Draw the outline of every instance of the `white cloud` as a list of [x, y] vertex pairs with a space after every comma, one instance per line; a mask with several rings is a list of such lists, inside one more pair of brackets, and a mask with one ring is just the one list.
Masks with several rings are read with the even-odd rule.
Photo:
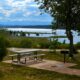
[[11, 10], [6, 10], [1, 7], [0, 8], [0, 13], [4, 14], [6, 17], [10, 17], [9, 16], [17, 11], [19, 10], [16, 8], [15, 8]]
[[40, 6], [36, 4], [31, 4], [28, 6], [38, 8]]
[[40, 12], [38, 11], [27, 11], [22, 15], [25, 16], [39, 16], [40, 14]]
[[[31, 11], [32, 10], [28, 10], [28, 8], [32, 7], [33, 8], [37, 8], [40, 6], [38, 5], [33, 2], [35, 0], [4, 0], [7, 2], [4, 3], [3, 1], [3, 5], [1, 1], [0, 2], [1, 6], [0, 4], [0, 13], [4, 15], [5, 17], [6, 18], [1, 18], [0, 20], [3, 19], [11, 20], [10, 19], [11, 15], [16, 15], [15, 13], [19, 11], [21, 11], [23, 13], [23, 17], [27, 17], [32, 15], [35, 16], [39, 16], [40, 14], [41, 13], [37, 10], [36, 9]], [[11, 9], [5, 9], [3, 6], [5, 5], [9, 7], [11, 7]], [[20, 19], [12, 19], [15, 20], [19, 20], [17, 21], [25, 20], [27, 19], [21, 18], [23, 19], [18, 18]], [[17, 17], [18, 16], [16, 16], [16, 17]]]
[[32, 15], [32, 12], [28, 12], [30, 11], [26, 12], [22, 15], [24, 16], [28, 16]]
[[34, 0], [17, 0], [19, 1], [13, 0], [6, 0], [8, 5], [12, 7], [25, 7], [29, 5], [29, 3], [30, 3]]
[[2, 10], [1, 13], [2, 13], [6, 16], [9, 17], [10, 15], [19, 11], [22, 11], [24, 13], [22, 14], [28, 16], [34, 13], [28, 10], [26, 10], [30, 7], [38, 7], [38, 5], [37, 4], [33, 4], [31, 3], [35, 0], [4, 0], [6, 1], [6, 5], [10, 6], [12, 9], [10, 10], [6, 10], [3, 8], [4, 9], [0, 9]]
[[[0, 5], [0, 13], [4, 14], [5, 15], [5, 17], [9, 17], [11, 14], [18, 12], [18, 11], [21, 11], [25, 13], [27, 10], [31, 2], [32, 3], [33, 0], [6, 0], [2, 2], [1, 0], [0, 3], [1, 5]], [[12, 8], [12, 9], [8, 9], [7, 10], [3, 8], [4, 5], [6, 5]], [[30, 14], [30, 12], [27, 12], [27, 15], [29, 15]], [[6, 1], [6, 2], [5, 2]]]

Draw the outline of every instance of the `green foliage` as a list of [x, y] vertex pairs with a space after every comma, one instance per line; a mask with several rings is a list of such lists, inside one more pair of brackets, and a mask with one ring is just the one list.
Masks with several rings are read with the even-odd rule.
[[25, 38], [26, 34], [25, 32], [21, 32], [20, 35], [20, 36], [24, 36]]
[[76, 45], [75, 43], [75, 47], [78, 49], [80, 49], [80, 43], [79, 41]]
[[32, 44], [32, 48], [40, 48], [41, 47], [39, 43], [35, 42]]
[[66, 42], [66, 40], [64, 40], [63, 43], [64, 45]]
[[21, 37], [17, 37], [15, 38], [8, 38], [6, 42], [7, 43], [7, 47], [16, 47], [29, 48], [48, 48], [53, 49], [60, 48], [58, 49], [62, 48], [60, 49], [64, 48], [68, 48], [69, 45], [65, 44], [63, 45], [62, 43], [58, 42], [57, 43], [55, 39], [53, 42], [51, 42], [47, 39], [43, 38], [45, 39], [37, 38], [27, 38], [23, 37], [19, 38]]
[[46, 41], [41, 41], [39, 42], [40, 48], [49, 48], [50, 43]]
[[56, 40], [52, 41], [51, 42], [49, 48], [52, 49], [57, 49], [58, 47], [61, 43]]
[[67, 38], [67, 36], [53, 36], [50, 38]]
[[34, 38], [20, 37], [7, 37], [6, 44], [7, 47], [13, 47], [26, 48], [43, 48], [43, 49], [47, 48], [52, 49], [57, 49], [55, 48], [60, 49], [65, 48], [66, 49], [70, 47], [68, 47], [69, 45], [68, 44], [64, 44], [59, 42], [56, 40], [49, 42], [51, 41], [46, 38]]
[[58, 49], [69, 49], [69, 44], [62, 44], [58, 46]]
[[[53, 20], [52, 22], [53, 28], [54, 29], [59, 28], [63, 28], [67, 31], [76, 30], [80, 31], [80, 16], [79, 18], [80, 12], [80, 0], [34, 0], [39, 3], [37, 4], [40, 4], [40, 8], [38, 9], [41, 9], [42, 13], [44, 11], [48, 13], [52, 16]], [[67, 34], [68, 36], [68, 33]]]
[[70, 50], [69, 54], [72, 56], [73, 56], [74, 50], [73, 51], [74, 47], [73, 42], [73, 37], [72, 30], [75, 30], [80, 31], [80, 26], [79, 28], [80, 24], [80, 16], [79, 18], [80, 14], [80, 0], [34, 0], [39, 3], [40, 3], [40, 10], [41, 8], [43, 12], [43, 10], [46, 12], [50, 14], [53, 19], [52, 23], [54, 28], [52, 29], [60, 28], [58, 29], [62, 28], [66, 30], [66, 33], [68, 38], [70, 42], [69, 49]]
[[39, 36], [39, 33], [36, 33], [36, 36]]
[[32, 46], [32, 40], [30, 39], [24, 38], [26, 39], [22, 39], [20, 43], [20, 47], [25, 48], [31, 48]]
[[0, 61], [2, 61], [4, 57], [5, 57], [7, 52], [6, 47], [6, 39], [4, 37], [0, 37]]
[[[7, 38], [9, 36], [8, 32], [4, 29], [0, 29], [0, 60], [1, 62], [6, 55], [7, 54], [7, 50], [6, 47], [8, 47], [8, 43]], [[6, 36], [5, 37], [5, 35], [6, 35]]]
[[34, 38], [20, 37], [10, 37], [8, 38], [7, 39], [7, 43], [10, 43], [8, 44], [9, 46], [7, 47], [16, 47], [29, 48], [48, 48], [50, 44], [50, 43], [47, 38]]

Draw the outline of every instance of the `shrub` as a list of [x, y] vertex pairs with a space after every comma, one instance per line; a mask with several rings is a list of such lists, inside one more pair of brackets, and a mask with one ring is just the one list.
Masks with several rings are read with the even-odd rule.
[[56, 40], [55, 40], [51, 42], [49, 48], [52, 49], [56, 49], [62, 44]]
[[7, 52], [6, 47], [6, 39], [5, 38], [1, 36], [0, 39], [0, 61], [2, 61], [4, 57], [5, 57]]
[[32, 43], [31, 39], [23, 38], [25, 39], [22, 39], [20, 43], [20, 47], [25, 48], [31, 48], [32, 47]]
[[47, 41], [41, 41], [39, 42], [40, 48], [49, 48], [50, 43]]
[[41, 47], [39, 43], [34, 42], [32, 45], [32, 48], [40, 48]]
[[57, 47], [60, 49], [69, 49], [69, 45], [67, 44], [62, 44]]
[[76, 45], [75, 43], [75, 47], [78, 49], [80, 49], [80, 43], [79, 41]]

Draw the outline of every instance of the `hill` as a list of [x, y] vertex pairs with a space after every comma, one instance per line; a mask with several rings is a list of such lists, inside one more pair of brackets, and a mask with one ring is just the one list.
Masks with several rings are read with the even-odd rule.
[[51, 25], [26, 25], [24, 26], [20, 25], [22, 26], [18, 25], [0, 25], [0, 28], [39, 28], [50, 29], [51, 27]]

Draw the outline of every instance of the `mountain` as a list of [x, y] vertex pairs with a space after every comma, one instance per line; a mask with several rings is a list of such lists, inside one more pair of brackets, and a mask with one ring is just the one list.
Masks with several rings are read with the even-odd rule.
[[47, 29], [51, 29], [51, 25], [22, 25], [24, 26], [20, 25], [0, 25], [0, 28], [42, 28]]

